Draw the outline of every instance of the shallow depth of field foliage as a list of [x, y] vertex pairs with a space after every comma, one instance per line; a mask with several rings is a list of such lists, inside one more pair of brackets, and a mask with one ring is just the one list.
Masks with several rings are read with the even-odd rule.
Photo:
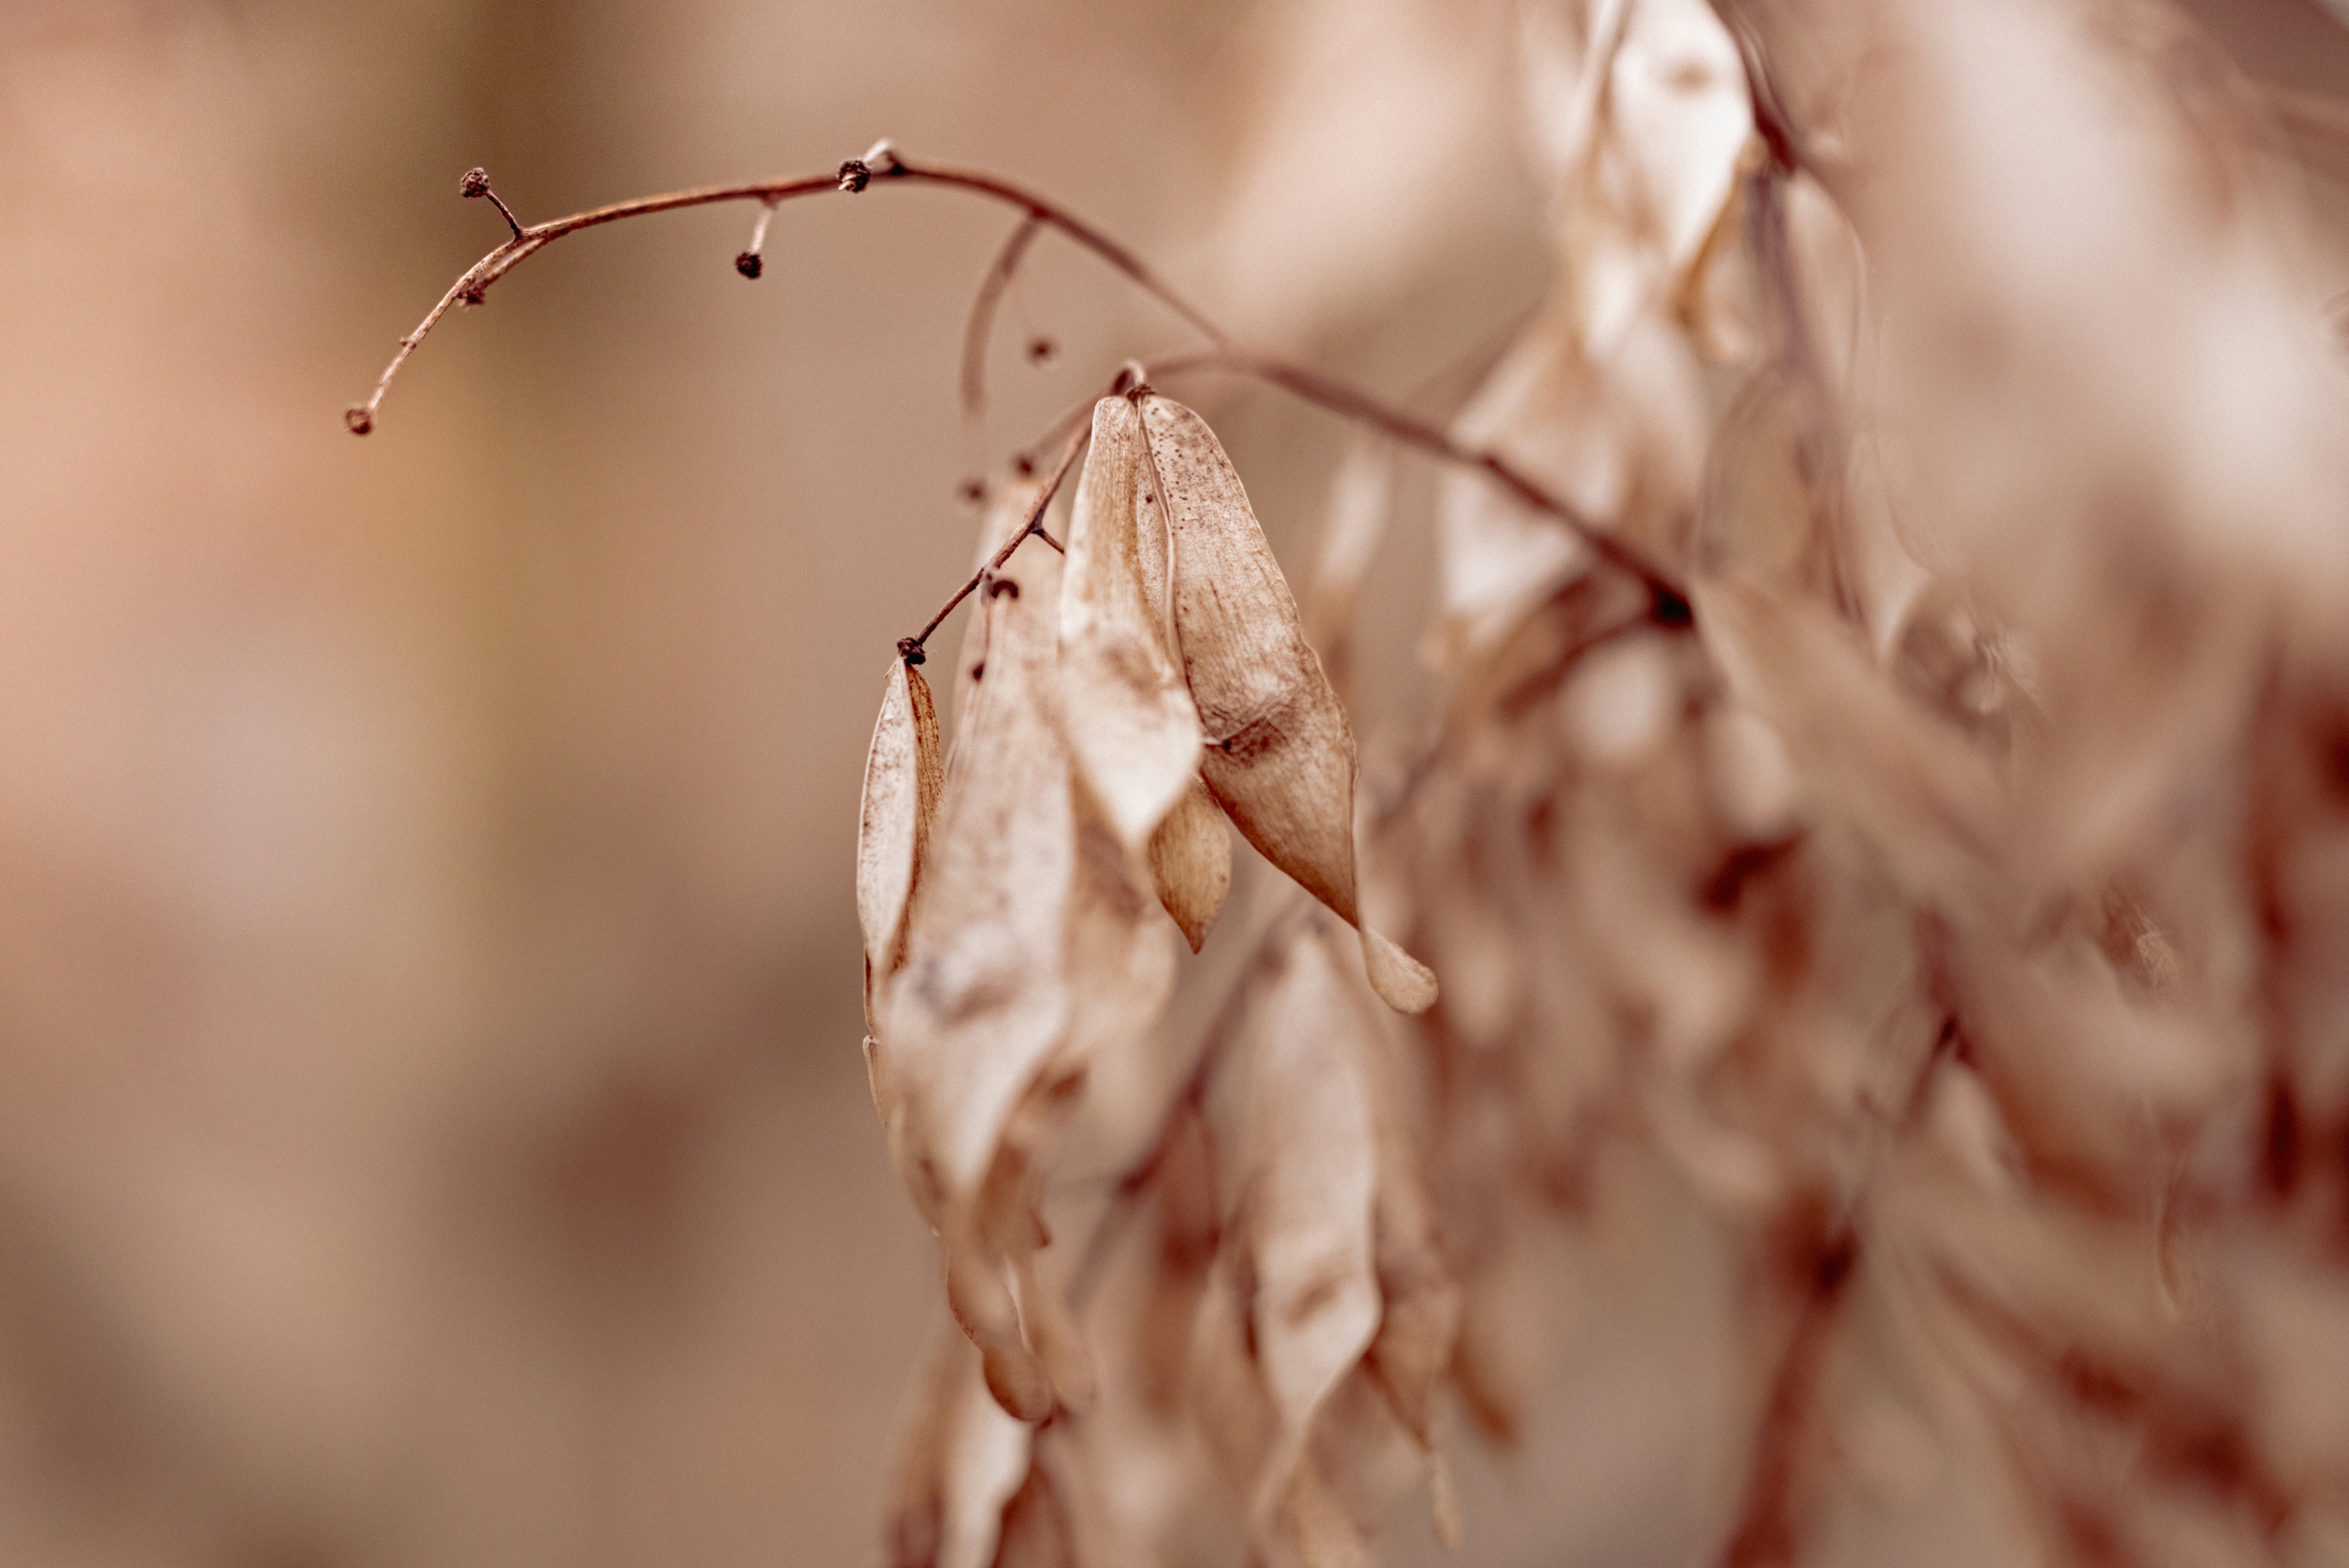
[[[22, 0], [0, 9], [0, 1565], [300, 1568], [877, 1563], [885, 1568], [2349, 1568], [2349, 0]], [[334, 420], [449, 277], [458, 281], [370, 397]]]
[[[1454, 432], [1555, 487], [1546, 508], [1471, 462], [1443, 473], [1429, 520], [1396, 508], [1392, 452], [1367, 443], [1345, 459], [1303, 593], [1324, 643], [1317, 658], [1228, 459], [1198, 416], [1144, 384], [1102, 399], [1058, 560], [1036, 542], [982, 576], [947, 739], [919, 668], [894, 665], [868, 770], [863, 870], [872, 1084], [898, 1170], [940, 1239], [952, 1309], [905, 1441], [885, 1537], [894, 1563], [1361, 1563], [1388, 1536], [1463, 1535], [1451, 1457], [1542, 1418], [1634, 1431], [1690, 1395], [1667, 1361], [1630, 1386], [1561, 1356], [1643, 1275], [1684, 1328], [1711, 1317], [1710, 1432], [1655, 1499], [1682, 1512], [1667, 1562], [2214, 1563], [2336, 1562], [2349, 1534], [2349, 465], [2337, 256], [2310, 225], [2285, 121], [2341, 124], [2331, 107], [2266, 102], [2182, 16], [2158, 5], [1565, 0], [1520, 7], [1517, 91], [1555, 240], [1554, 288], [1475, 382]], [[1419, 645], [1443, 695], [1416, 729], [1380, 728], [1361, 768], [1338, 698], [1361, 572], [1389, 530], [1433, 527], [1436, 588]], [[982, 552], [1043, 504], [1007, 475]], [[1226, 827], [1270, 861], [1229, 900]]]

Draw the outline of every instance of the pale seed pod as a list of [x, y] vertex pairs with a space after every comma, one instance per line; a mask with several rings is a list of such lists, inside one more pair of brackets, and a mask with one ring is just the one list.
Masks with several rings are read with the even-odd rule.
[[[1171, 526], [1173, 542], [1172, 605], [1177, 645], [1207, 742], [1201, 773], [1206, 786], [1252, 845], [1350, 923], [1360, 925], [1352, 830], [1356, 748], [1342, 707], [1302, 628], [1299, 610], [1232, 465], [1206, 422], [1185, 407], [1154, 394], [1141, 405], [1149, 449]], [[1362, 930], [1363, 957], [1375, 990], [1396, 1009], [1414, 1013], [1433, 1005], [1438, 991], [1433, 975], [1385, 937]]]
[[1148, 847], [1149, 867], [1156, 896], [1181, 930], [1195, 953], [1199, 951], [1216, 918], [1229, 889], [1232, 874], [1232, 853], [1226, 820], [1203, 782], [1195, 778], [1154, 833]]
[[981, 1357], [953, 1325], [942, 1325], [928, 1354], [916, 1400], [896, 1444], [897, 1455], [885, 1498], [885, 1561], [904, 1568], [934, 1568], [982, 1562], [999, 1536], [1002, 1512], [1031, 1466], [1031, 1429], [1004, 1413], [984, 1386]]
[[875, 1017], [874, 993], [895, 970], [903, 956], [905, 910], [916, 887], [943, 779], [942, 743], [932, 694], [921, 673], [900, 659], [893, 661], [868, 754], [860, 814], [856, 886], [858, 914], [864, 939], [867, 1023]]
[[925, 853], [923, 876], [910, 908], [903, 964], [883, 1006], [874, 1065], [876, 1086], [885, 1090], [894, 1156], [916, 1201], [941, 1229], [941, 1209], [968, 1202], [987, 1175], [1009, 1119], [1066, 1032], [1070, 1011], [1062, 951], [1073, 871], [1074, 836], [1069, 764], [1053, 713], [1056, 654], [1052, 622], [1060, 558], [1031, 547], [978, 591], [986, 625], [987, 670], [957, 721], [962, 731]]
[[1031, 1423], [1041, 1421], [1053, 1411], [1053, 1387], [1040, 1358], [1023, 1342], [1017, 1307], [999, 1264], [975, 1237], [967, 1235], [947, 1238], [947, 1291], [949, 1306], [959, 1326], [982, 1353], [985, 1382], [999, 1405], [1014, 1418]]
[[1153, 613], [1146, 583], [1143, 556], [1165, 552], [1162, 510], [1146, 500], [1154, 489], [1140, 415], [1130, 399], [1105, 397], [1095, 407], [1092, 441], [1072, 510], [1060, 603], [1063, 728], [1077, 768], [1122, 841], [1136, 850], [1144, 845], [1198, 770], [1203, 737], [1195, 711]]

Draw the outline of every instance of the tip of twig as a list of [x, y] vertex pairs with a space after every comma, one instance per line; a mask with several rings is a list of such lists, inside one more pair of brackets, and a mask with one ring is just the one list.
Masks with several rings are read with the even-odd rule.
[[840, 167], [838, 180], [840, 191], [852, 193], [861, 192], [869, 187], [873, 170], [861, 159], [853, 159], [843, 162]]
[[1121, 367], [1112, 381], [1111, 396], [1122, 396], [1135, 401], [1154, 392], [1147, 380], [1147, 369], [1140, 361], [1129, 359]]
[[761, 276], [763, 270], [763, 262], [761, 255], [753, 252], [746, 251], [738, 254], [734, 261], [735, 269], [746, 279], [756, 280]]
[[374, 418], [372, 410], [366, 404], [355, 404], [345, 409], [344, 419], [347, 427], [354, 435], [366, 436], [373, 429]]
[[480, 199], [487, 196], [491, 189], [490, 177], [485, 168], [476, 167], [466, 171], [460, 179], [460, 194], [467, 199]]

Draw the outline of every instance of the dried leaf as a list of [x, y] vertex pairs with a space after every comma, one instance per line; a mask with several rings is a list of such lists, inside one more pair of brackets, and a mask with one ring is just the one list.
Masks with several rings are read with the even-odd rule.
[[905, 962], [878, 1038], [900, 1099], [901, 1168], [928, 1212], [947, 1195], [972, 1191], [985, 1175], [1005, 1120], [1066, 1029], [1068, 1003], [1061, 956], [1076, 841], [1068, 761], [1054, 713], [1058, 557], [1031, 546], [983, 588], [988, 655], [965, 742], [945, 787], [920, 887], [912, 904]]
[[[1301, 628], [1298, 609], [1229, 459], [1204, 419], [1184, 406], [1154, 395], [1142, 405], [1151, 457], [1169, 508], [1174, 537], [1174, 618], [1185, 675], [1208, 740], [1202, 778], [1245, 837], [1273, 862], [1350, 923], [1358, 923], [1353, 826], [1354, 742], [1342, 708]], [[1435, 999], [1434, 977], [1397, 947], [1365, 930], [1363, 953], [1381, 996], [1401, 1010], [1422, 1011]]]
[[885, 1510], [885, 1549], [888, 1568], [977, 1568], [995, 1552], [1002, 1510], [1031, 1463], [1030, 1429], [1002, 1411], [980, 1380], [980, 1357], [964, 1336], [944, 1325], [933, 1342], [911, 1422], [900, 1440]]
[[1148, 850], [1149, 867], [1156, 896], [1181, 930], [1195, 954], [1202, 947], [1229, 891], [1233, 860], [1225, 816], [1204, 783], [1195, 779], [1152, 837]]
[[993, 1568], [1079, 1568], [1074, 1526], [1067, 1503], [1046, 1466], [1032, 1464], [1019, 1489], [1004, 1506], [998, 1551], [993, 1560]]
[[943, 780], [942, 744], [930, 689], [919, 671], [899, 659], [892, 663], [865, 768], [858, 840], [857, 908], [865, 944], [867, 1021], [873, 1021], [875, 988], [894, 974], [903, 955], [904, 914], [916, 886]]
[[1143, 846], [1198, 770], [1202, 737], [1196, 711], [1165, 645], [1163, 595], [1154, 611], [1148, 579], [1164, 580], [1167, 541], [1140, 416], [1132, 400], [1113, 396], [1096, 404], [1091, 445], [1075, 499], [1060, 603], [1064, 727], [1076, 766], [1124, 843]]

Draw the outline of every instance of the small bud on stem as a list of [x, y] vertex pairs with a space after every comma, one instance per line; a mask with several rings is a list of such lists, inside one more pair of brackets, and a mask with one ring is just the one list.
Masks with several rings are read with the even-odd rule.
[[[508, 206], [495, 192], [486, 168], [477, 166], [465, 172], [460, 181], [460, 194], [467, 199], [489, 199], [509, 223], [514, 241], [519, 242], [524, 238], [523, 227]], [[479, 297], [470, 297], [467, 304], [481, 304]]]
[[777, 204], [771, 201], [761, 203], [761, 210], [747, 248], [735, 258], [735, 268], [745, 279], [757, 280], [763, 272], [762, 251]]

